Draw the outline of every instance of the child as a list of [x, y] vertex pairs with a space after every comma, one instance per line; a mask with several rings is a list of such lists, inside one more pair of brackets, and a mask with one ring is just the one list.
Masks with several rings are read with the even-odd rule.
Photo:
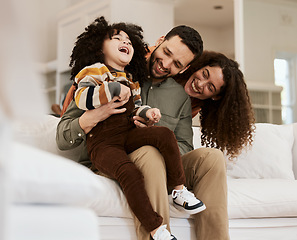
[[102, 17], [97, 19], [79, 36], [71, 56], [70, 66], [73, 66], [71, 74], [77, 85], [77, 89], [75, 93], [75, 101], [78, 107], [84, 110], [97, 108], [109, 102], [115, 97], [120, 101], [127, 101], [123, 107], [127, 110], [120, 114], [114, 114], [104, 121], [97, 124], [87, 135], [87, 148], [92, 164], [92, 169], [118, 181], [127, 199], [128, 204], [141, 223], [154, 239], [164, 240], [177, 239], [166, 230], [166, 225], [162, 225], [162, 217], [153, 210], [145, 189], [142, 173], [129, 159], [128, 154], [145, 145], [152, 145], [160, 151], [164, 158], [166, 166], [168, 185], [174, 187], [173, 194], [176, 205], [191, 214], [197, 213], [205, 209], [205, 205], [184, 187], [185, 178], [177, 142], [173, 132], [167, 128], [158, 126], [143, 128], [136, 128], [132, 120], [132, 115], [138, 115], [154, 123], [158, 122], [161, 117], [159, 109], [141, 105], [140, 86], [148, 76], [145, 58], [147, 47], [143, 40], [141, 27], [131, 24], [121, 23], [110, 25]]

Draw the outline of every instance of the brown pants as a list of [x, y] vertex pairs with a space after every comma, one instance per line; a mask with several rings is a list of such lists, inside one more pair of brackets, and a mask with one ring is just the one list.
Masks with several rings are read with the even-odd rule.
[[[149, 145], [153, 146], [159, 150], [163, 157], [165, 162], [167, 179], [167, 184], [173, 187], [185, 183], [185, 177], [178, 146], [174, 133], [165, 127], [136, 128], [130, 120], [129, 111], [123, 114], [113, 115], [105, 121], [99, 123], [87, 136], [87, 145], [88, 151], [93, 167], [102, 173], [116, 180], [120, 185], [127, 199], [128, 204], [145, 229], [150, 232], [158, 227], [162, 224], [163, 219], [153, 208], [151, 204], [145, 188], [144, 178], [142, 173], [130, 159], [127, 154], [128, 154], [145, 145]], [[157, 175], [159, 169], [155, 169]]]
[[[206, 205], [207, 209], [199, 214], [193, 215], [194, 219], [196, 238], [198, 240], [229, 240], [229, 231], [227, 207], [227, 193], [226, 174], [225, 161], [222, 152], [216, 149], [206, 148], [201, 148], [192, 151], [182, 156], [182, 161], [184, 168], [186, 179], [186, 186], [196, 194]], [[163, 224], [167, 224], [169, 231], [169, 206], [167, 193], [165, 164], [163, 158], [160, 154], [157, 149], [149, 146], [145, 146], [128, 155], [130, 158], [140, 170], [143, 174], [147, 192], [153, 207], [163, 218]], [[136, 227], [137, 240], [150, 240], [149, 233], [144, 229], [136, 218], [134, 218]], [[155, 173], [158, 168], [158, 174]], [[147, 160], [152, 159], [151, 162]]]

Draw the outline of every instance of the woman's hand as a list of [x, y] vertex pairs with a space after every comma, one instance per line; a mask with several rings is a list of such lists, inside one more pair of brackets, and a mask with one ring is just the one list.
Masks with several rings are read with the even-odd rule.
[[119, 97], [114, 97], [109, 103], [105, 104], [98, 108], [92, 110], [88, 110], [83, 113], [79, 119], [79, 122], [80, 126], [86, 134], [90, 132], [92, 128], [96, 126], [99, 122], [103, 121], [112, 115], [122, 113], [126, 111], [126, 108], [124, 108], [116, 109], [124, 105], [129, 99], [129, 98], [124, 100], [118, 101], [116, 100], [119, 100]]

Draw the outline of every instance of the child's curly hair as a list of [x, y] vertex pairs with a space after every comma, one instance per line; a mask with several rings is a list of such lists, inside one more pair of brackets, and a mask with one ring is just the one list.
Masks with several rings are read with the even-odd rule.
[[214, 147], [226, 152], [230, 159], [237, 157], [244, 146], [251, 145], [253, 141], [252, 134], [254, 131], [254, 122], [255, 122], [253, 110], [250, 101], [249, 95], [243, 74], [240, 70], [237, 62], [230, 59], [220, 53], [208, 51], [204, 51], [200, 58], [196, 61], [190, 69], [175, 80], [184, 85], [192, 74], [198, 70], [206, 66], [212, 67], [217, 66], [221, 68], [223, 74], [224, 86], [219, 94], [219, 100], [214, 100], [210, 99], [202, 100], [195, 98], [191, 98], [192, 104], [192, 108], [193, 118], [198, 112], [200, 113], [201, 129], [202, 134], [200, 142], [208, 147]]
[[113, 35], [117, 34], [120, 31], [124, 31], [129, 37], [131, 42], [134, 49], [134, 54], [132, 59], [129, 64], [124, 69], [131, 74], [135, 80], [139, 82], [141, 86], [146, 79], [148, 75], [145, 57], [148, 51], [148, 46], [143, 40], [142, 29], [140, 26], [133, 24], [121, 22], [110, 25], [102, 15], [100, 18], [95, 19], [95, 21], [85, 28], [85, 31], [77, 37], [77, 40], [73, 49], [69, 66], [72, 67], [71, 72], [71, 80], [74, 80], [76, 75], [85, 67], [94, 64], [98, 62], [104, 63], [104, 56], [102, 51], [104, 39], [105, 40], [107, 36], [111, 39]]

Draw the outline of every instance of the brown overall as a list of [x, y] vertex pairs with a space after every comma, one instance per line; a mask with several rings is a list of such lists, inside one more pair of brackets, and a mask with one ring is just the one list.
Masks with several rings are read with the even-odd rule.
[[[186, 183], [179, 150], [175, 136], [172, 131], [165, 127], [156, 126], [143, 128], [136, 128], [134, 124], [131, 120], [131, 113], [134, 109], [135, 105], [131, 96], [130, 99], [123, 107], [127, 109], [124, 113], [112, 115], [104, 121], [97, 124], [87, 136], [87, 146], [89, 155], [92, 162], [93, 168], [115, 180], [119, 183], [127, 199], [129, 205], [135, 215], [139, 220], [146, 230], [150, 232], [158, 227], [162, 224], [163, 218], [153, 210], [145, 188], [143, 176], [141, 172], [129, 158], [128, 154], [145, 145], [150, 145], [156, 147], [160, 152], [164, 158], [167, 172], [167, 184], [172, 187]], [[158, 174], [158, 168], [155, 173]]]

